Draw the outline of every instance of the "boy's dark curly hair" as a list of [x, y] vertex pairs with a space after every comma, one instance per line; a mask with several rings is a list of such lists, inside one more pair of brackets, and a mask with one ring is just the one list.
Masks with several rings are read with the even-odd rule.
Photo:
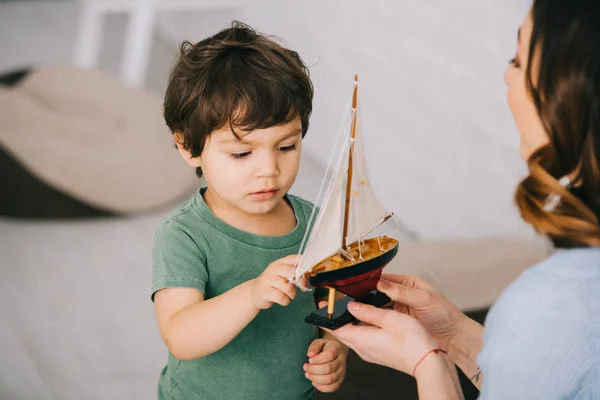
[[[170, 74], [164, 102], [164, 116], [166, 123], [180, 144], [195, 157], [201, 154], [207, 138], [214, 131], [228, 126], [237, 137], [234, 127], [245, 130], [262, 129], [289, 122], [299, 116], [302, 123], [302, 136], [306, 135], [312, 110], [313, 88], [307, 68], [297, 53], [282, 46], [273, 38], [259, 33], [241, 22], [234, 21], [230, 27], [195, 44], [186, 41], [181, 46], [180, 54]], [[200, 178], [203, 172], [198, 168], [196, 173]]]

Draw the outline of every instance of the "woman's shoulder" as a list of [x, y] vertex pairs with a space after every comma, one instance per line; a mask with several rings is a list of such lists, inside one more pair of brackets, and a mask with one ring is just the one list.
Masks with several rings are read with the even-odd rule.
[[523, 354], [536, 349], [545, 352], [544, 348], [554, 348], [553, 352], [557, 357], [563, 352], [583, 347], [600, 345], [600, 258], [600, 249], [587, 248], [581, 249], [558, 250], [547, 259], [523, 272], [517, 279], [504, 290], [490, 310], [485, 322], [484, 342], [503, 351], [510, 349]]
[[[596, 352], [600, 342], [600, 255], [600, 249], [559, 250], [546, 260], [528, 269], [506, 288], [492, 307], [485, 322], [483, 350], [477, 359], [487, 381], [487, 389], [503, 387], [507, 398], [515, 398], [520, 392], [521, 398], [572, 398], [568, 394], [590, 391], [597, 394], [600, 388], [595, 382], [600, 374]], [[539, 393], [543, 389], [548, 397], [531, 397], [535, 393]]]
[[538, 278], [549, 278], [573, 280], [579, 280], [596, 279], [600, 278], [600, 248], [594, 247], [587, 247], [585, 248], [563, 249], [556, 250], [550, 257], [536, 265], [532, 266], [523, 273], [521, 277], [525, 279]]
[[500, 316], [513, 317], [528, 313], [528, 318], [536, 319], [542, 318], [542, 314], [558, 317], [559, 312], [567, 312], [574, 317], [589, 318], [590, 307], [595, 303], [600, 303], [600, 291], [596, 289], [600, 286], [600, 248], [582, 248], [580, 249], [564, 249], [558, 250], [547, 259], [527, 269], [513, 282], [504, 290], [492, 308]]

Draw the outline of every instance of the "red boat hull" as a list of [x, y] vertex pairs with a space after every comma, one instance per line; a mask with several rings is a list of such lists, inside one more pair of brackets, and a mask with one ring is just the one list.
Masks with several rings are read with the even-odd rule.
[[396, 255], [398, 251], [397, 243], [392, 249], [373, 258], [342, 269], [324, 272], [320, 273], [315, 276], [310, 278], [311, 285], [318, 287], [333, 288], [343, 293], [356, 299], [360, 299], [376, 289], [376, 285], [380, 278], [383, 270]]

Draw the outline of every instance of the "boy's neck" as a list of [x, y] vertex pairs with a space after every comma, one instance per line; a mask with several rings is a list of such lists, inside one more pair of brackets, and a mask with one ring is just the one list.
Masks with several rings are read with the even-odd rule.
[[202, 195], [205, 203], [215, 216], [234, 228], [250, 233], [263, 236], [279, 236], [284, 235], [290, 232], [295, 228], [297, 223], [293, 208], [285, 198], [282, 198], [274, 209], [267, 213], [263, 214], [253, 214], [247, 213], [226, 203], [213, 191], [208, 188]]

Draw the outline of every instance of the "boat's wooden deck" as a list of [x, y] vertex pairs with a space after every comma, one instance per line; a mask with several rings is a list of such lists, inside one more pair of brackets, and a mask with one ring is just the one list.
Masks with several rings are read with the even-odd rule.
[[352, 243], [347, 252], [354, 260], [350, 259], [341, 253], [341, 252], [330, 257], [317, 264], [310, 275], [314, 276], [319, 273], [335, 270], [357, 265], [362, 262], [376, 257], [392, 249], [398, 242], [396, 239], [385, 236], [370, 238], [361, 242], [360, 247], [358, 242]]

